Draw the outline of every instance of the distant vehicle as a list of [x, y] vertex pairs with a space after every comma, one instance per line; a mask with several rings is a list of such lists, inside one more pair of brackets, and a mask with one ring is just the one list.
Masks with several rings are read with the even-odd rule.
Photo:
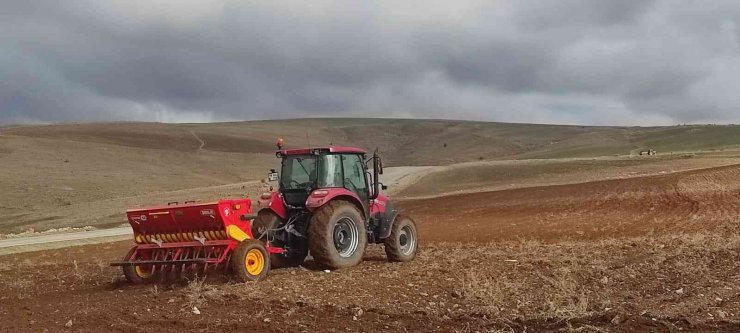
[[658, 153], [653, 149], [649, 149], [647, 150], [641, 150], [639, 153], [639, 155], [655, 155]]

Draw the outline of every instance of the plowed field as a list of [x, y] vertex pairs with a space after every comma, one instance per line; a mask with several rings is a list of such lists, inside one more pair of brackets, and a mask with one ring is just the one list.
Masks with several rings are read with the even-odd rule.
[[328, 273], [314, 268], [310, 261], [302, 268], [274, 270], [266, 282], [242, 284], [214, 271], [205, 279], [189, 276], [185, 279], [144, 286], [126, 285], [119, 270], [106, 264], [120, 258], [131, 244], [125, 242], [5, 256], [0, 261], [0, 331], [168, 332], [199, 331], [312, 332], [382, 331], [405, 332], [432, 331], [461, 332], [632, 331], [740, 331], [740, 226], [737, 199], [740, 189], [740, 165], [645, 177], [530, 188], [404, 201], [399, 204], [418, 224], [422, 251], [413, 263], [386, 263], [381, 246], [370, 246], [362, 265]]

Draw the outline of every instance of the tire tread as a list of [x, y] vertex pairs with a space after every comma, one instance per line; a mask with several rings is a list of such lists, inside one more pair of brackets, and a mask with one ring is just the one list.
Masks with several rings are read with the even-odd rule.
[[[389, 237], [384, 240], [384, 247], [388, 260], [394, 262], [405, 262], [413, 260], [417, 254], [419, 245], [416, 226], [413, 220], [402, 215], [398, 215], [391, 226], [391, 233]], [[408, 220], [414, 231], [414, 236], [416, 239], [415, 248], [411, 255], [406, 256], [401, 253], [400, 244], [396, 241], [399, 237], [399, 234], [403, 226], [401, 224], [406, 220]]]
[[351, 206], [361, 217], [362, 215], [353, 203], [343, 200], [335, 200], [326, 204], [318, 209], [311, 218], [309, 229], [309, 250], [315, 261], [321, 266], [331, 269], [337, 269], [355, 265], [359, 263], [362, 259], [367, 242], [366, 228], [364, 219], [360, 221], [355, 221], [358, 223], [359, 239], [358, 249], [361, 253], [358, 259], [348, 263], [341, 260], [332, 252], [337, 251], [333, 248], [328, 248], [326, 244], [333, 244], [333, 234], [327, 231], [327, 224], [332, 223], [331, 219], [337, 209], [347, 206]]

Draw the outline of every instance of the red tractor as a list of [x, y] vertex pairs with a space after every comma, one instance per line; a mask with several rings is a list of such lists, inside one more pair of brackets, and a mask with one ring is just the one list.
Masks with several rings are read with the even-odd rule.
[[[278, 190], [261, 194], [259, 201], [260, 209], [252, 224], [252, 233], [255, 238], [265, 241], [272, 246], [283, 249], [282, 253], [271, 253], [270, 258], [273, 267], [286, 267], [300, 265], [310, 252], [316, 263], [324, 268], [335, 269], [356, 265], [361, 261], [368, 243], [383, 243], [388, 259], [392, 261], [410, 261], [415, 257], [418, 247], [416, 226], [413, 220], [402, 215], [380, 191], [386, 187], [379, 182], [379, 176], [383, 171], [381, 160], [376, 151], [368, 160], [366, 151], [358, 148], [337, 146], [330, 147], [281, 150], [276, 153], [282, 160], [282, 169], [280, 175], [273, 171], [269, 176], [270, 180], [279, 182]], [[372, 163], [372, 174], [369, 168], [368, 163]]]
[[[376, 152], [370, 159], [366, 159], [366, 151], [357, 148], [332, 146], [325, 148], [315, 148], [277, 151], [277, 156], [282, 159], [282, 176], [273, 171], [268, 177], [279, 184], [278, 190], [263, 194], [259, 201], [260, 209], [257, 215], [251, 215], [251, 202], [248, 198], [204, 203], [188, 202], [182, 203], [172, 202], [167, 205], [128, 210], [127, 216], [133, 230], [135, 245], [120, 262], [110, 263], [114, 266], [122, 266], [125, 277], [132, 283], [153, 282], [170, 276], [175, 279], [185, 271], [204, 271], [212, 267], [230, 268], [241, 281], [255, 281], [265, 279], [270, 268], [300, 265], [310, 253], [320, 266], [333, 269], [357, 265], [362, 259], [368, 242], [384, 243], [389, 261], [409, 261], [415, 257], [418, 245], [415, 224], [411, 219], [401, 216], [380, 190], [386, 188], [377, 180], [382, 171], [382, 162]], [[371, 161], [373, 165], [371, 176], [367, 166]]]

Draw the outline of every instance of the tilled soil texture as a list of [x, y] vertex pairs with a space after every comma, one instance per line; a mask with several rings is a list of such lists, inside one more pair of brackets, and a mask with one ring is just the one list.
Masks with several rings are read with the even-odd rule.
[[444, 167], [438, 167], [419, 174], [415, 182], [402, 189], [398, 194], [404, 198], [427, 198], [458, 194], [496, 191], [530, 187], [561, 185], [659, 175], [733, 165], [740, 163], [738, 152], [730, 151], [721, 153], [683, 154], [656, 156], [618, 156], [607, 156], [595, 158], [578, 158], [488, 161], [457, 164]]
[[118, 269], [107, 267], [106, 263], [120, 256], [129, 246], [125, 243], [74, 248], [53, 252], [41, 252], [4, 258], [0, 286], [0, 330], [7, 332], [176, 332], [191, 331], [332, 332], [360, 331], [423, 332], [569, 331], [575, 329], [582, 331], [698, 331], [715, 330], [729, 332], [740, 330], [740, 237], [724, 235], [701, 235], [588, 242], [563, 242], [556, 244], [529, 242], [486, 244], [429, 243], [414, 262], [400, 264], [386, 262], [379, 247], [371, 246], [364, 262], [356, 267], [328, 273], [318, 270], [299, 268], [273, 270], [267, 281], [243, 284], [230, 281], [228, 276], [213, 271], [205, 281], [191, 276], [178, 282], [139, 286], [126, 285]]
[[428, 199], [402, 201], [401, 207], [421, 225], [420, 232], [424, 240], [430, 242], [446, 241], [481, 242], [516, 239], [535, 239], [545, 241], [576, 239], [594, 240], [613, 237], [652, 235], [712, 230], [731, 218], [740, 215], [740, 165], [727, 166], [662, 175], [565, 185], [537, 187], [470, 194], [457, 195]]
[[411, 263], [387, 263], [381, 246], [369, 246], [364, 262], [355, 267], [326, 273], [307, 262], [304, 268], [273, 270], [266, 282], [238, 284], [226, 275], [211, 272], [205, 280], [189, 275], [179, 281], [133, 287], [124, 282], [120, 270], [106, 265], [124, 255], [131, 243], [125, 242], [5, 256], [0, 261], [0, 331], [17, 332], [102, 332], [260, 331], [271, 332], [379, 332], [495, 332], [606, 331], [611, 332], [740, 331], [740, 222], [734, 218], [738, 166], [642, 178], [515, 190], [410, 201], [401, 204], [416, 221], [420, 232], [421, 254]]

